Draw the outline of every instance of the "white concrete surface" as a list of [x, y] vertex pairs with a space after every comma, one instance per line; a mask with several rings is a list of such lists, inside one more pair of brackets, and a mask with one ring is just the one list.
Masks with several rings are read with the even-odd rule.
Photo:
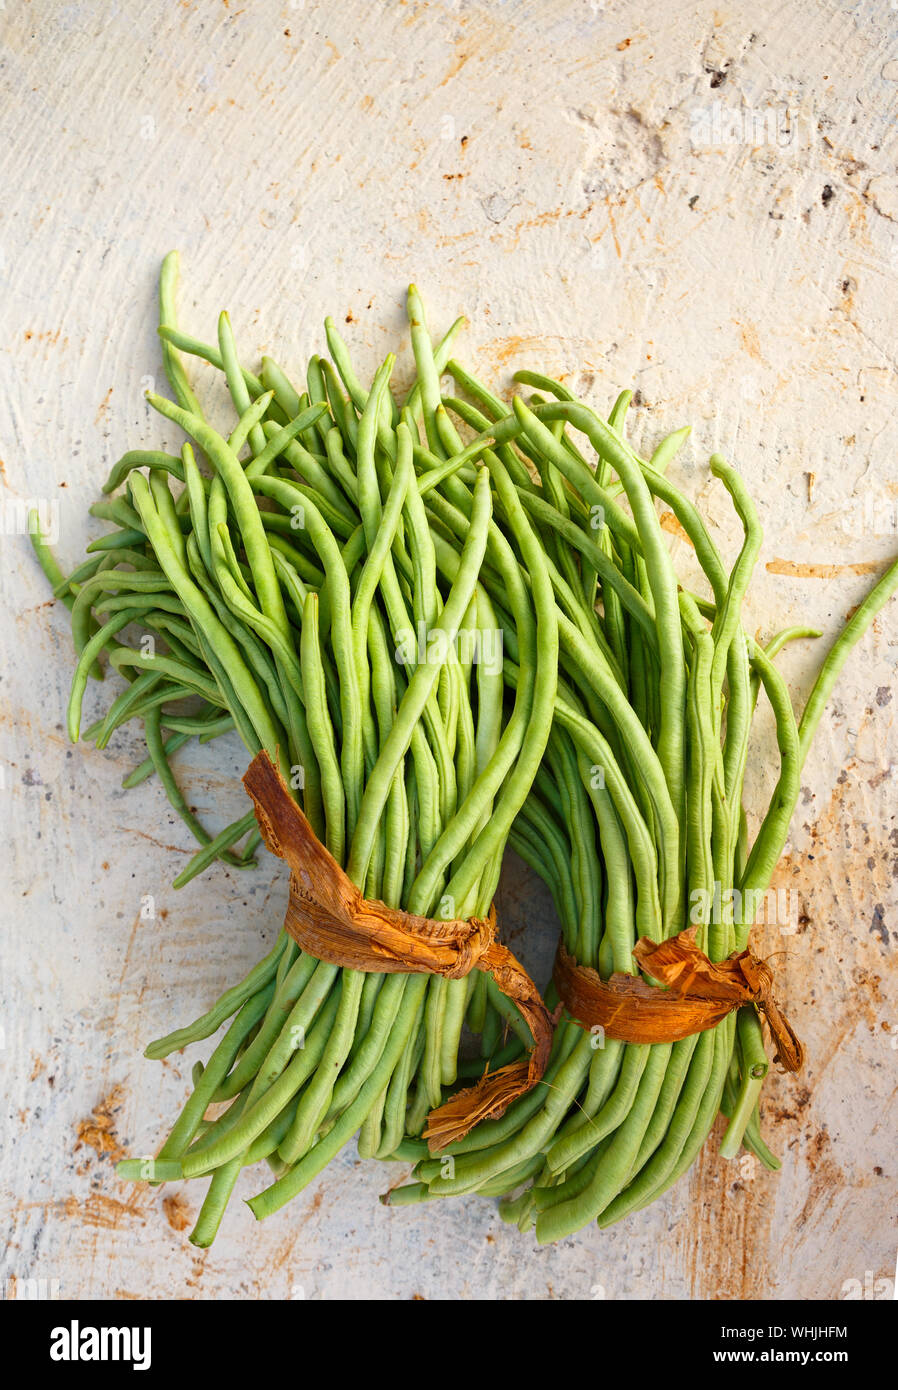
[[[593, 1229], [548, 1250], [503, 1227], [487, 1201], [388, 1212], [375, 1201], [388, 1175], [347, 1151], [301, 1200], [261, 1226], [237, 1203], [209, 1253], [186, 1244], [194, 1192], [130, 1189], [112, 1178], [112, 1156], [150, 1151], [185, 1094], [194, 1053], [161, 1066], [140, 1058], [145, 1041], [196, 1015], [273, 940], [286, 891], [279, 863], [238, 879], [220, 869], [177, 895], [168, 886], [189, 848], [158, 787], [120, 792], [137, 745], [120, 735], [105, 753], [67, 746], [62, 722], [72, 659], [65, 611], [51, 603], [16, 522], [16, 503], [36, 497], [58, 521], [60, 555], [71, 566], [101, 526], [86, 517], [110, 461], [127, 447], [176, 439], [143, 404], [147, 378], [162, 378], [153, 314], [158, 260], [174, 244], [184, 253], [183, 323], [211, 338], [218, 308], [229, 307], [247, 358], [275, 349], [290, 364], [323, 345], [322, 316], [338, 315], [366, 371], [401, 334], [403, 287], [416, 279], [438, 329], [464, 310], [473, 323], [461, 353], [503, 388], [518, 364], [562, 373], [597, 403], [637, 384], [632, 431], [644, 447], [685, 421], [696, 427], [677, 475], [703, 503], [730, 554], [739, 539], [705, 461], [721, 448], [751, 481], [768, 537], [747, 612], [758, 633], [809, 620], [832, 633], [898, 543], [896, 376], [898, 13], [886, 0], [635, 4], [632, 0], [458, 0], [144, 4], [5, 0], [2, 23], [0, 448], [3, 510], [2, 758], [6, 897], [2, 933], [2, 1072], [7, 1111], [0, 1164], [5, 1289], [130, 1298], [838, 1298], [895, 1269], [898, 866], [895, 703], [898, 606], [884, 615], [851, 661], [806, 769], [802, 802], [779, 881], [801, 893], [800, 932], [766, 940], [781, 956], [784, 1001], [810, 1053], [806, 1073], [768, 1086], [765, 1127], [784, 1164], [779, 1177], [720, 1161], [711, 1143], [694, 1173], [657, 1205], [605, 1234]], [[217, 825], [242, 806], [240, 747], [222, 745], [179, 763], [201, 812]], [[504, 919], [550, 942], [545, 896], [513, 868], [504, 887]], [[773, 745], [765, 723], [751, 763], [752, 806], [773, 786]], [[780, 659], [799, 698], [810, 682], [817, 650], [805, 643]], [[139, 920], [142, 895], [154, 895], [156, 920]], [[88, 714], [110, 697], [92, 691]]]

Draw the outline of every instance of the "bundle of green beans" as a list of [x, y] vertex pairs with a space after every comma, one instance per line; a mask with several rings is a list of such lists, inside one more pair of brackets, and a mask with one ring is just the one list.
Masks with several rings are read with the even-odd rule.
[[[507, 838], [551, 887], [569, 954], [603, 974], [636, 972], [631, 948], [641, 935], [659, 941], [682, 930], [696, 904], [723, 902], [722, 918], [700, 921], [700, 945], [716, 960], [745, 945], [751, 921], [734, 906], [767, 885], [785, 839], [809, 742], [842, 661], [898, 582], [894, 566], [858, 610], [826, 659], [799, 725], [771, 657], [786, 640], [815, 633], [791, 628], [760, 649], [743, 631], [739, 616], [761, 535], [742, 480], [716, 456], [711, 463], [739, 512], [746, 540], [729, 574], [697, 510], [665, 477], [687, 430], [667, 437], [646, 463], [625, 442], [626, 392], [605, 422], [552, 379], [522, 372], [515, 379], [538, 394], [506, 405], [450, 357], [461, 319], [434, 348], [415, 289], [407, 302], [417, 377], [402, 405], [392, 398], [389, 357], [365, 392], [331, 323], [326, 324], [331, 361], [313, 356], [301, 391], [267, 358], [258, 377], [239, 364], [226, 315], [215, 347], [194, 340], [174, 326], [174, 255], [164, 263], [159, 308], [166, 367], [177, 403], [150, 400], [191, 437], [178, 457], [144, 450], [124, 455], [105, 485], [126, 494], [92, 509], [119, 527], [66, 582], [38, 537], [38, 555], [72, 614], [78, 656], [69, 727], [77, 738], [82, 693], [102, 651], [130, 684], [91, 733], [102, 746], [125, 719], [143, 718], [149, 756], [125, 782], [156, 774], [202, 846], [178, 884], [219, 857], [246, 865], [257, 838], [251, 813], [214, 838], [190, 814], [168, 761], [179, 746], [236, 729], [252, 754], [264, 747], [294, 787], [317, 834], [367, 895], [435, 917], [484, 915], [492, 899]], [[267, 1158], [277, 1180], [249, 1203], [262, 1217], [298, 1193], [356, 1131], [362, 1155], [419, 1159], [414, 1183], [389, 1194], [393, 1205], [460, 1193], [511, 1194], [502, 1214], [550, 1241], [596, 1219], [604, 1226], [654, 1198], [690, 1166], [720, 1107], [730, 1118], [723, 1149], [733, 1156], [743, 1142], [774, 1167], [758, 1129], [758, 1092], [768, 1065], [754, 1008], [677, 1044], [628, 1044], [590, 1034], [561, 1012], [548, 1072], [535, 1089], [434, 1159], [419, 1138], [428, 1112], [458, 1082], [514, 1059], [532, 1042], [526, 1024], [485, 974], [458, 981], [345, 972], [310, 958], [282, 933], [272, 952], [203, 1018], [146, 1049], [158, 1058], [229, 1025], [152, 1168], [135, 1159], [121, 1173], [156, 1180], [213, 1175], [192, 1240], [210, 1243], [242, 1166]], [[774, 709], [782, 765], [773, 800], [750, 852], [741, 797], [751, 719], [761, 686]], [[184, 371], [184, 352], [223, 369], [238, 418], [226, 438], [206, 421]], [[458, 657], [451, 641], [420, 663], [403, 635], [452, 632], [503, 635], [503, 672]], [[706, 598], [679, 588], [654, 504], [658, 498], [676, 514], [709, 581]], [[165, 653], [121, 644], [118, 634], [135, 621], [164, 641]], [[458, 1060], [463, 1021], [480, 1037], [479, 1057]], [[440, 394], [448, 370], [463, 398]]]
[[[786, 641], [821, 635], [808, 628], [787, 628], [762, 649], [741, 627], [741, 607], [762, 539], [757, 514], [741, 478], [716, 454], [709, 465], [731, 498], [745, 533], [741, 551], [728, 573], [698, 511], [664, 475], [688, 431], [672, 433], [646, 462], [626, 443], [623, 424], [631, 393], [621, 394], [606, 422], [551, 378], [523, 371], [514, 379], [543, 393], [508, 408], [452, 360], [447, 368], [470, 400], [444, 399], [441, 406], [481, 432], [490, 429], [499, 455], [515, 444], [532, 466], [532, 476], [519, 478], [520, 499], [541, 536], [555, 594], [562, 649], [554, 725], [540, 772], [514, 827], [510, 842], [552, 889], [568, 954], [607, 978], [613, 973], [636, 974], [632, 950], [640, 936], [659, 942], [695, 924], [698, 945], [715, 961], [746, 947], [754, 909], [770, 883], [798, 797], [800, 771], [829, 694], [848, 652], [898, 585], [898, 563], [893, 564], [852, 616], [820, 668], [799, 723], [773, 657]], [[720, 1152], [734, 1158], [744, 1142], [770, 1169], [780, 1166], [760, 1136], [758, 1100], [768, 1068], [758, 1011], [752, 1006], [732, 1014], [715, 1028], [672, 1043], [626, 1043], [583, 1028], [562, 1012], [547, 1073], [535, 1090], [440, 1154], [418, 1162], [415, 1182], [388, 1195], [394, 1205], [465, 1193], [525, 1190], [502, 1203], [502, 1215], [548, 1243], [595, 1221], [605, 1227], [655, 1199], [691, 1166], [721, 1108], [729, 1121]], [[774, 710], [780, 773], [769, 807], [749, 850], [742, 797], [751, 722], [761, 687]], [[707, 598], [679, 587], [654, 501], [668, 505], [691, 542], [708, 583]], [[437, 493], [427, 496], [432, 523], [462, 535], [472, 495], [450, 463]], [[480, 576], [504, 625], [507, 681], [516, 685], [515, 636], [501, 603], [502, 584], [486, 564]], [[454, 455], [461, 442], [445, 414], [438, 419], [445, 451]]]
[[[148, 450], [128, 453], [114, 466], [103, 491], [120, 495], [91, 509], [118, 528], [89, 547], [93, 555], [65, 582], [41, 541], [37, 552], [71, 610], [77, 660], [69, 707], [69, 735], [78, 739], [84, 690], [101, 652], [130, 683], [90, 733], [101, 747], [126, 720], [142, 718], [149, 758], [125, 780], [131, 786], [153, 770], [202, 846], [176, 886], [220, 856], [241, 866], [231, 847], [255, 823], [252, 812], [212, 838], [189, 811], [168, 759], [181, 744], [236, 728], [251, 755], [264, 748], [297, 793], [314, 832], [365, 895], [415, 914], [449, 920], [488, 915], [507, 837], [535, 776], [548, 738], [557, 676], [557, 626], [550, 582], [524, 585], [505, 536], [492, 538], [492, 489], [507, 502], [514, 544], [539, 567], [536, 536], [500, 460], [475, 475], [465, 538], [452, 553], [453, 579], [441, 585], [415, 457], [435, 462], [418, 444], [417, 412], [429, 409], [437, 371], [415, 291], [408, 298], [419, 376], [401, 409], [389, 391], [391, 355], [364, 392], [334, 329], [327, 325], [334, 363], [312, 358], [307, 391], [297, 392], [274, 361], [265, 360], [261, 380], [240, 367], [227, 315], [220, 316], [217, 348], [186, 340], [174, 326], [174, 256], [163, 267], [160, 307], [167, 373], [177, 402], [150, 395], [150, 403], [189, 436], [178, 457]], [[251, 1203], [261, 1217], [300, 1191], [355, 1132], [363, 1155], [390, 1156], [408, 1134], [417, 1135], [456, 1077], [461, 1031], [473, 999], [488, 1062], [510, 1014], [523, 1038], [527, 1025], [490, 980], [364, 973], [317, 961], [282, 932], [272, 952], [201, 1020], [150, 1045], [147, 1056], [161, 1058], [233, 1020], [206, 1065], [195, 1068], [193, 1093], [153, 1165], [153, 1178], [212, 1178], [192, 1239], [201, 1246], [212, 1240], [241, 1167], [267, 1157], [277, 1179]], [[523, 673], [516, 692], [507, 698], [500, 660], [478, 660], [500, 631], [478, 576], [489, 544], [501, 550]], [[182, 347], [222, 367], [238, 419], [224, 435], [207, 420], [183, 372]], [[121, 1166], [123, 1175], [146, 1175], [141, 1161]], [[230, 1102], [213, 1120], [208, 1107]]]

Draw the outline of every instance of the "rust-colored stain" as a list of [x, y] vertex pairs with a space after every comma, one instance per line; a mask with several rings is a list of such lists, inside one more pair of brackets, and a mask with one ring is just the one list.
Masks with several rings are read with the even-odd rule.
[[69, 341], [67, 337], [61, 339], [61, 329], [47, 330], [36, 332], [33, 330], [26, 330], [24, 336], [26, 341], [31, 341], [35, 340], [53, 346], [58, 344], [62, 340], [63, 347], [67, 345]]
[[[709, 1300], [755, 1300], [776, 1297], [776, 1266], [758, 1259], [756, 1253], [770, 1247], [778, 1184], [783, 1176], [768, 1173], [747, 1154], [735, 1162], [726, 1162], [717, 1152], [726, 1123], [719, 1118], [690, 1175], [690, 1206], [699, 1219], [686, 1221], [683, 1246], [686, 1275], [692, 1297]], [[782, 1154], [791, 1151], [808, 1174], [803, 1205], [791, 1224], [790, 1240], [800, 1242], [808, 1225], [830, 1216], [827, 1224], [837, 1228], [839, 1217], [828, 1212], [848, 1184], [848, 1178], [832, 1157], [830, 1137], [825, 1128], [814, 1127], [807, 1112], [811, 1093], [803, 1089], [795, 1106], [767, 1114], [767, 1129], [775, 1132], [775, 1145]], [[821, 1297], [832, 1296], [829, 1289], [819, 1291]]]
[[471, 55], [466, 51], [457, 51], [455, 56], [446, 73], [438, 85], [440, 87], [446, 86], [461, 70], [468, 61]]
[[134, 1187], [127, 1201], [122, 1201], [104, 1193], [91, 1191], [84, 1199], [71, 1194], [63, 1199], [55, 1198], [37, 1202], [18, 1202], [15, 1207], [16, 1215], [31, 1210], [41, 1210], [46, 1218], [63, 1218], [67, 1221], [80, 1221], [84, 1226], [99, 1229], [114, 1229], [123, 1218], [133, 1219], [143, 1223], [146, 1218], [148, 1205], [154, 1200], [153, 1190], [147, 1187]]
[[202, 1278], [205, 1266], [206, 1260], [209, 1254], [208, 1250], [199, 1251], [192, 1257], [191, 1268], [191, 1272], [186, 1278], [185, 1282], [188, 1287], [195, 1289], [199, 1288]]
[[671, 512], [665, 512], [660, 514], [659, 519], [659, 523], [662, 528], [679, 539], [683, 540], [691, 546], [692, 542], [688, 534], [675, 515]]
[[766, 563], [766, 570], [771, 573], [800, 578], [831, 579], [844, 574], [863, 575], [878, 573], [883, 567], [881, 562], [873, 561], [840, 564], [824, 563], [802, 563], [778, 558]]
[[122, 987], [129, 968], [132, 950], [137, 932], [140, 926], [141, 920], [140, 911], [135, 916], [127, 944], [121, 973], [119, 981], [119, 990]]
[[612, 202], [610, 196], [605, 199], [608, 221], [618, 260], [622, 260], [622, 253], [617, 233], [612, 206]]
[[102, 421], [108, 409], [111, 396], [114, 388], [110, 385], [98, 408], [94, 421], [94, 425], [99, 425]]
[[182, 1193], [176, 1192], [175, 1194], [165, 1197], [162, 1203], [164, 1213], [170, 1227], [177, 1232], [183, 1231], [192, 1224], [193, 1219], [190, 1207]]
[[70, 1211], [67, 1203], [67, 1215], [77, 1214], [85, 1226], [103, 1230], [116, 1230], [123, 1219], [136, 1221], [143, 1225], [147, 1220], [146, 1199], [142, 1199], [136, 1188], [130, 1200], [124, 1202], [102, 1193], [92, 1192], [83, 1203], [69, 1198], [69, 1202], [75, 1202], [76, 1214]]
[[[586, 208], [566, 208], [562, 207], [546, 210], [532, 217], [521, 220], [514, 225], [513, 232], [518, 233], [524, 230], [552, 225], [563, 219], [575, 218], [579, 220], [584, 220], [592, 214], [592, 205]], [[596, 239], [598, 243], [600, 237]]]
[[[291, 1232], [277, 1247], [268, 1259], [267, 1269], [270, 1276], [284, 1271], [288, 1283], [302, 1282], [303, 1274], [295, 1275], [292, 1266], [297, 1259], [296, 1248], [302, 1237], [302, 1228], [311, 1218], [317, 1214], [328, 1197], [332, 1204], [339, 1199], [339, 1192], [327, 1192], [324, 1187], [319, 1187], [311, 1198], [303, 1203], [296, 1213], [298, 1220]], [[404, 1181], [410, 1176], [410, 1169], [406, 1174]], [[305, 1262], [300, 1258], [300, 1265]]]
[[[762, 1130], [770, 1147], [783, 1161], [783, 1172], [770, 1174], [748, 1154], [728, 1163], [717, 1153], [725, 1122], [720, 1118], [689, 1176], [689, 1214], [682, 1220], [681, 1256], [691, 1297], [718, 1300], [755, 1300], [778, 1296], [777, 1269], [800, 1257], [802, 1244], [823, 1231], [829, 1247], [838, 1248], [840, 1222], [851, 1220], [850, 1194], [882, 1181], [883, 1170], [864, 1160], [830, 1131], [816, 1101], [819, 1082], [859, 1031], [891, 1039], [891, 1015], [882, 985], [883, 950], [889, 943], [886, 923], [877, 931], [876, 903], [885, 900], [898, 867], [895, 852], [897, 835], [882, 831], [878, 842], [869, 829], [870, 791], [882, 782], [882, 772], [868, 773], [858, 759], [851, 759], [840, 773], [823, 807], [804, 822], [808, 848], [782, 856], [771, 887], [800, 890], [800, 909], [794, 935], [784, 935], [775, 926], [759, 925], [752, 930], [752, 946], [757, 953], [775, 957], [780, 998], [808, 1046], [808, 1062], [801, 1076], [788, 1079], [772, 1072], [761, 1099]], [[787, 1183], [797, 1199], [785, 1240], [777, 1243], [778, 1261], [770, 1262], [758, 1257], [775, 1243], [774, 1216], [780, 1188]], [[822, 1017], [815, 1001], [838, 986], [840, 1007], [837, 1027]], [[834, 1263], [831, 1287], [819, 1287], [816, 1297], [837, 1298], [845, 1272]], [[818, 916], [821, 908], [839, 914], [835, 924]], [[871, 705], [864, 718], [878, 717]]]
[[183, 847], [175, 845], [162, 841], [146, 832], [141, 830], [136, 827], [122, 827], [125, 832], [134, 834], [156, 846], [161, 849], [174, 853], [183, 853], [187, 852], [192, 854], [193, 850], [186, 851]]
[[717, 1151], [725, 1124], [719, 1119], [689, 1174], [690, 1215], [683, 1221], [682, 1254], [688, 1287], [693, 1298], [715, 1300], [756, 1299], [766, 1297], [769, 1288], [767, 1267], [755, 1258], [755, 1251], [765, 1250], [774, 1207], [773, 1176], [768, 1180], [762, 1169], [759, 1176], [748, 1177], [755, 1169], [721, 1159]]
[[740, 324], [740, 337], [743, 348], [751, 357], [759, 361], [762, 359], [758, 329], [752, 322]]
[[497, 372], [504, 368], [526, 353], [541, 354], [545, 362], [547, 345], [553, 342], [569, 344], [571, 340], [557, 335], [544, 334], [539, 336], [529, 335], [510, 335], [496, 338], [484, 343], [481, 350], [489, 358], [493, 368]]
[[77, 1138], [75, 1151], [86, 1145], [98, 1155], [114, 1163], [124, 1156], [126, 1151], [119, 1143], [114, 1132], [117, 1112], [121, 1108], [123, 1093], [122, 1085], [116, 1085], [94, 1109], [90, 1117], [79, 1122], [76, 1128]]

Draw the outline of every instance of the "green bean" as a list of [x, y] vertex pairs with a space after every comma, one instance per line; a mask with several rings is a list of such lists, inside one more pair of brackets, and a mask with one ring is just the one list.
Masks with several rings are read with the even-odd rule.
[[126, 609], [107, 621], [85, 644], [80, 654], [73, 678], [67, 712], [67, 726], [71, 742], [78, 742], [80, 730], [82, 702], [90, 670], [99, 654], [109, 646], [114, 636], [139, 615], [134, 609]]
[[351, 401], [344, 397], [340, 385], [340, 377], [328, 360], [322, 359], [321, 368], [325, 383], [331, 413], [340, 436], [351, 456], [355, 458], [358, 425], [357, 418]]
[[150, 1059], [160, 1060], [190, 1044], [210, 1036], [249, 999], [265, 987], [273, 977], [289, 940], [285, 932], [281, 931], [272, 949], [247, 975], [239, 984], [228, 989], [208, 1012], [189, 1026], [180, 1029], [148, 1045], [143, 1055]]
[[[467, 325], [467, 319], [463, 316], [459, 316], [453, 323], [447, 332], [433, 350], [433, 364], [436, 371], [439, 375], [445, 370], [450, 357], [452, 347], [458, 335]], [[408, 392], [404, 406], [413, 416], [417, 410], [421, 402], [422, 386], [420, 380], [416, 380]]]
[[775, 865], [782, 851], [800, 789], [801, 755], [800, 735], [786, 687], [775, 667], [759, 648], [753, 650], [753, 660], [774, 711], [777, 738], [781, 759], [780, 775], [767, 813], [752, 847], [740, 886], [743, 895], [766, 890]]
[[404, 994], [407, 976], [391, 973], [384, 980], [375, 1003], [370, 1023], [348, 1068], [344, 1070], [335, 1085], [326, 1121], [334, 1120], [353, 1103], [382, 1055]]
[[336, 749], [333, 726], [328, 711], [319, 643], [318, 596], [310, 591], [304, 603], [301, 642], [301, 654], [306, 713], [310, 737], [320, 771], [325, 815], [327, 848], [338, 862], [343, 860], [346, 828], [346, 801]]
[[427, 440], [430, 449], [439, 457], [443, 456], [444, 450], [436, 425], [435, 415], [440, 403], [440, 386], [438, 370], [435, 363], [429, 334], [427, 330], [424, 309], [420, 296], [415, 285], [409, 285], [407, 299], [407, 307], [413, 351], [418, 372], [418, 385]]
[[574, 1232], [600, 1215], [623, 1187], [643, 1139], [661, 1088], [672, 1044], [655, 1044], [648, 1049], [649, 1055], [632, 1105], [623, 1121], [615, 1131], [603, 1158], [590, 1183], [578, 1197], [557, 1204], [539, 1215], [536, 1222], [537, 1238], [543, 1244]]
[[244, 1153], [251, 1142], [259, 1137], [316, 1068], [322, 1058], [338, 1007], [338, 994], [332, 993], [306, 1036], [303, 1045], [294, 1051], [292, 1059], [276, 1081], [254, 1101], [248, 1102], [236, 1126], [220, 1134], [208, 1147], [191, 1150], [181, 1159], [184, 1177], [190, 1178], [217, 1168]]
[[420, 1008], [414, 1028], [417, 1033], [417, 1042], [414, 1050], [410, 1048], [401, 1057], [387, 1089], [382, 1115], [381, 1135], [376, 1157], [387, 1158], [401, 1146], [406, 1127], [409, 1082], [419, 1063], [425, 1040], [420, 1031], [422, 1012]]
[[[228, 448], [237, 456], [249, 438], [253, 458], [264, 449], [264, 434], [261, 430], [261, 421], [273, 400], [273, 392], [266, 392], [254, 401], [246, 403], [243, 407], [237, 424], [226, 440]], [[245, 399], [244, 393], [238, 393], [238, 399]]]
[[[363, 761], [361, 704], [358, 673], [354, 663], [349, 579], [338, 544], [317, 508], [307, 500], [304, 507], [304, 521], [324, 567], [329, 601], [329, 626], [339, 678], [343, 741], [340, 758], [343, 783], [347, 801], [347, 836], [352, 835], [358, 812], [358, 801]], [[280, 501], [290, 497], [290, 485], [283, 481], [265, 477], [257, 480], [257, 486], [264, 494]]]
[[577, 1129], [573, 1129], [547, 1149], [546, 1160], [549, 1169], [556, 1173], [563, 1171], [602, 1139], [615, 1133], [629, 1114], [652, 1051], [652, 1046], [643, 1044], [627, 1045], [615, 1088], [598, 1112]]
[[672, 1184], [691, 1163], [704, 1140], [718, 1107], [730, 1051], [732, 1032], [728, 1020], [717, 1028], [700, 1034], [692, 1059], [683, 1098], [676, 1108], [665, 1139], [644, 1168], [608, 1205], [599, 1216], [599, 1225], [605, 1227], [658, 1196]]
[[134, 481], [136, 503], [145, 523], [155, 552], [175, 591], [191, 614], [191, 620], [211, 649], [219, 653], [241, 705], [245, 709], [260, 740], [272, 757], [278, 757], [278, 736], [251, 675], [234, 641], [220, 622], [201, 590], [195, 584], [181, 562], [176, 549], [172, 547], [150, 494], [148, 486], [138, 474]]
[[[304, 1041], [305, 1025], [313, 1015], [330, 988], [330, 973], [317, 960], [298, 949], [291, 939], [294, 951], [286, 950], [279, 960], [275, 994], [272, 1004], [254, 1037], [214, 1094], [213, 1101], [217, 1103], [245, 1094], [247, 1099], [258, 1078], [263, 1077], [267, 1086], [276, 1078], [279, 1071], [295, 1050], [298, 1040]], [[205, 1138], [198, 1142], [208, 1148]], [[314, 979], [309, 994], [304, 993]]]
[[386, 397], [388, 383], [395, 361], [391, 354], [377, 371], [371, 391], [364, 402], [358, 430], [357, 461], [358, 495], [359, 509], [369, 547], [373, 546], [381, 518], [382, 504], [375, 462], [375, 448], [383, 403]]
[[[155, 765], [152, 758], [148, 756], [122, 779], [122, 788], [129, 789], [135, 787], [152, 776], [155, 772]], [[163, 746], [167, 757], [189, 742], [192, 735], [184, 732], [176, 732], [166, 739]]]
[[[577, 404], [560, 403], [547, 409], [543, 418], [569, 419], [586, 433], [594, 447], [618, 472], [632, 507], [645, 557], [655, 606], [661, 673], [665, 693], [659, 737], [658, 753], [680, 822], [684, 803], [683, 776], [683, 706], [685, 691], [685, 678], [675, 575], [643, 474], [638, 462], [594, 413]], [[516, 399], [514, 411], [527, 428], [531, 438], [543, 438], [532, 413]]]
[[764, 1050], [763, 1036], [757, 1011], [753, 1005], [737, 1011], [736, 1026], [742, 1070], [742, 1081], [726, 1133], [719, 1149], [721, 1157], [731, 1159], [737, 1157], [746, 1127], [755, 1110], [763, 1081], [769, 1071], [769, 1063]]
[[[172, 806], [202, 846], [207, 847], [213, 839], [188, 807], [174, 777], [167, 758], [161, 734], [159, 709], [155, 709], [146, 716], [144, 721], [147, 746], [157, 774]], [[237, 856], [224, 849], [219, 852], [221, 858], [234, 867], [247, 867], [247, 863]]]
[[160, 470], [168, 473], [180, 480], [184, 481], [183, 464], [179, 458], [160, 451], [130, 451], [122, 456], [111, 470], [101, 490], [105, 493], [112, 493], [134, 469], [145, 467], [151, 471]]
[[710, 460], [711, 473], [723, 482], [734, 501], [745, 528], [745, 540], [730, 581], [724, 603], [716, 614], [712, 631], [715, 647], [711, 677], [711, 708], [717, 715], [727, 656], [738, 627], [740, 609], [761, 544], [762, 536], [756, 510], [744, 484], [734, 470], [728, 467], [720, 456], [715, 453]]
[[90, 515], [99, 519], [113, 522], [124, 529], [142, 533], [140, 517], [124, 498], [117, 498], [107, 502], [98, 502], [91, 505], [88, 510]]
[[331, 1102], [336, 1079], [349, 1053], [354, 1034], [365, 976], [363, 972], [343, 969], [339, 1004], [321, 1056], [321, 1061], [300, 1099], [295, 1117], [288, 1133], [279, 1146], [278, 1151], [283, 1162], [290, 1164], [310, 1149]]
[[891, 564], [870, 592], [855, 610], [826, 656], [806, 702], [799, 726], [799, 749], [800, 765], [804, 764], [813, 736], [838, 676], [853, 646], [859, 641], [878, 613], [898, 588], [898, 561]]
[[[155, 653], [148, 646], [136, 651], [118, 644], [110, 653], [110, 662], [117, 670], [123, 667], [133, 667], [170, 676], [190, 691], [213, 703], [217, 701], [219, 693], [216, 683], [204, 674], [198, 664], [188, 663], [173, 656]], [[134, 608], [118, 614], [105, 626], [110, 629], [123, 618], [129, 623], [141, 615], [141, 608]]]
[[[492, 1146], [478, 1157], [456, 1159], [453, 1177], [437, 1178], [429, 1186], [438, 1194], [460, 1193], [475, 1190], [484, 1183], [534, 1157], [566, 1111], [583, 1080], [592, 1058], [589, 1042], [581, 1035], [578, 1042], [556, 1074], [553, 1083], [539, 1112], [519, 1131], [502, 1145]], [[567, 1027], [576, 1029], [576, 1025], [568, 1023]]]
[[294, 419], [300, 413], [300, 396], [276, 362], [268, 356], [263, 356], [261, 379], [264, 386], [272, 391], [288, 420]]
[[[385, 804], [396, 767], [410, 744], [414, 727], [422, 713], [439, 671], [439, 665], [423, 663], [416, 668], [397, 712], [396, 720], [371, 772], [362, 799], [347, 866], [348, 875], [357, 883], [364, 874], [371, 856], [375, 829]], [[479, 478], [475, 493], [475, 508], [468, 538], [463, 549], [458, 573], [439, 620], [432, 631], [446, 636], [456, 629], [470, 602], [486, 544], [486, 535], [491, 509], [488, 480], [485, 474]]]
[[[159, 325], [158, 333], [163, 342], [175, 347], [193, 356], [197, 356], [219, 369], [224, 370], [222, 355], [219, 347], [201, 342], [170, 324]], [[265, 389], [259, 378], [245, 368], [241, 368], [243, 379], [252, 397], [260, 396]], [[184, 409], [192, 409], [185, 404]], [[196, 414], [201, 412], [191, 411]]]
[[[188, 864], [175, 879], [172, 886], [176, 889], [181, 888], [202, 872], [218, 857], [223, 857], [223, 851], [227, 850], [248, 831], [255, 827], [255, 813], [250, 812], [226, 827], [194, 854]], [[241, 861], [239, 866], [244, 868], [245, 862]]]
[[[162, 344], [163, 362], [167, 378], [180, 405], [195, 414], [203, 414], [200, 405], [189, 384], [180, 354], [174, 344], [163, 337]], [[178, 251], [171, 251], [163, 258], [159, 283], [159, 329], [176, 327], [176, 313], [175, 304], [180, 263]]]
[[241, 1045], [263, 1015], [273, 993], [273, 985], [269, 980], [241, 1005], [233, 1021], [212, 1055], [176, 1123], [159, 1152], [158, 1159], [164, 1162], [183, 1157], [203, 1117], [217, 1085], [229, 1068]]
[[382, 1092], [408, 1040], [416, 1018], [418, 1006], [426, 985], [426, 977], [415, 976], [407, 978], [403, 1001], [397, 1013], [395, 1022], [381, 1057], [354, 1100], [310, 1152], [273, 1184], [247, 1202], [254, 1214], [259, 1220], [279, 1209], [307, 1185], [323, 1168], [356, 1130], [376, 1097]]
[[252, 488], [236, 455], [218, 433], [202, 419], [149, 392], [147, 399], [159, 412], [179, 425], [201, 445], [223, 482], [234, 510], [263, 612], [284, 636], [287, 631], [287, 622], [280, 590], [258, 509], [252, 494]]
[[308, 471], [314, 463], [314, 468], [307, 472], [308, 480], [327, 494], [337, 507], [341, 504], [339, 495], [312, 455], [295, 443], [295, 438], [317, 422], [327, 412], [326, 404], [317, 404], [291, 417], [286, 425], [279, 427], [272, 421], [262, 421], [262, 430], [266, 441], [249, 462], [246, 469], [247, 477], [253, 479], [265, 473], [270, 464], [278, 457], [282, 455], [290, 461], [290, 453], [298, 458]]

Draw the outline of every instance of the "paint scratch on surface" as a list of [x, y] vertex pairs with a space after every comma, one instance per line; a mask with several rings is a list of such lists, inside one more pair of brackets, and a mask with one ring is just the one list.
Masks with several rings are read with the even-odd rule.
[[881, 562], [873, 561], [840, 564], [828, 563], [803, 563], [778, 558], [766, 563], [767, 572], [799, 578], [831, 579], [845, 574], [864, 575], [878, 573], [882, 568]]

